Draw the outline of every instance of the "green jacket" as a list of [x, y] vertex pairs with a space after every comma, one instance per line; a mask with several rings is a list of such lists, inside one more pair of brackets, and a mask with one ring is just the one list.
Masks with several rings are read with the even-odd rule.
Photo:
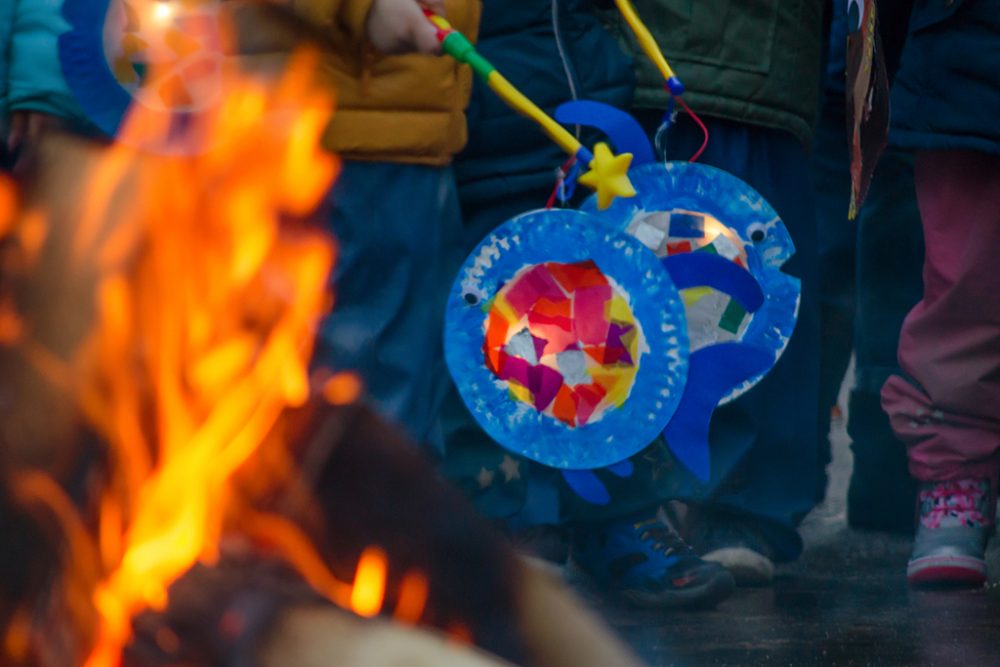
[[[789, 131], [806, 145], [810, 143], [819, 100], [824, 0], [633, 0], [635, 7], [656, 38], [672, 66], [686, 87], [685, 100], [700, 114]], [[616, 13], [609, 13], [609, 19], [638, 59], [636, 107], [663, 109], [668, 101], [661, 76], [649, 60], [642, 56], [628, 27]]]

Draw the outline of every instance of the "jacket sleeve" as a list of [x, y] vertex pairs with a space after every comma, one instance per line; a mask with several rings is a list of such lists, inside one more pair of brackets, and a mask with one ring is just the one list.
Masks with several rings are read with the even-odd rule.
[[66, 83], [59, 58], [58, 37], [70, 27], [61, 14], [62, 0], [0, 0], [4, 3], [0, 20], [10, 20], [6, 27], [0, 29], [8, 37], [5, 45], [7, 71], [5, 84], [7, 100], [5, 111], [37, 111], [68, 119], [81, 119], [83, 115]]
[[335, 26], [344, 33], [353, 41], [363, 41], [365, 34], [365, 25], [374, 0], [292, 0], [295, 11], [317, 25], [325, 26], [330, 25]]
[[5, 120], [8, 114], [9, 92], [9, 79], [11, 44], [11, 36], [14, 20], [15, 0], [0, 0], [0, 122], [2, 133], [6, 134]]

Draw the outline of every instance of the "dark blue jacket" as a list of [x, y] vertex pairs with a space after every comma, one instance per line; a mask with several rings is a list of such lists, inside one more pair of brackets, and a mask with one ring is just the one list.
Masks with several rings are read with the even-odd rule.
[[917, 0], [910, 23], [910, 36], [906, 45], [892, 95], [892, 127], [890, 139], [895, 146], [916, 149], [970, 149], [1000, 155], [1000, 0]]
[[[631, 60], [623, 54], [615, 39], [602, 26], [589, 0], [484, 0], [478, 48], [506, 78], [550, 114], [561, 103], [574, 99], [593, 99], [627, 109], [631, 101], [634, 79]], [[514, 113], [481, 82], [477, 79], [468, 111], [469, 141], [466, 149], [457, 159], [455, 165], [463, 207], [486, 206], [511, 196], [548, 188], [553, 185], [555, 171], [567, 158], [532, 122]]]

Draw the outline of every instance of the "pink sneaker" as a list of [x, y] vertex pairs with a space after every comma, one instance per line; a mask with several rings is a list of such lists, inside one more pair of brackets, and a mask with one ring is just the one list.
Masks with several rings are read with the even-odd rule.
[[907, 568], [908, 581], [913, 585], [931, 584], [947, 584], [977, 586], [984, 584], [987, 578], [985, 548], [994, 525], [995, 493], [989, 479], [963, 479], [941, 482], [922, 483], [919, 493], [920, 508], [919, 517], [920, 521], [914, 543], [913, 552]]

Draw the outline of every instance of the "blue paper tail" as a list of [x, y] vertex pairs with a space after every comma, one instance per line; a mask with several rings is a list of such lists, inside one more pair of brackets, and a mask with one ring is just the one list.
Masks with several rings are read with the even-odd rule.
[[618, 477], [623, 478], [631, 476], [634, 471], [634, 466], [630, 460], [627, 459], [619, 463], [606, 467], [607, 470]]
[[610, 503], [611, 498], [607, 489], [591, 470], [561, 470], [561, 474], [572, 491], [589, 503], [597, 505], [606, 505]]
[[746, 380], [766, 371], [774, 363], [774, 353], [740, 343], [723, 343], [696, 351], [690, 356], [688, 383], [677, 410], [663, 434], [671, 451], [683, 465], [702, 481], [710, 479], [711, 470], [709, 446], [709, 428], [713, 412], [721, 400], [731, 391]]

